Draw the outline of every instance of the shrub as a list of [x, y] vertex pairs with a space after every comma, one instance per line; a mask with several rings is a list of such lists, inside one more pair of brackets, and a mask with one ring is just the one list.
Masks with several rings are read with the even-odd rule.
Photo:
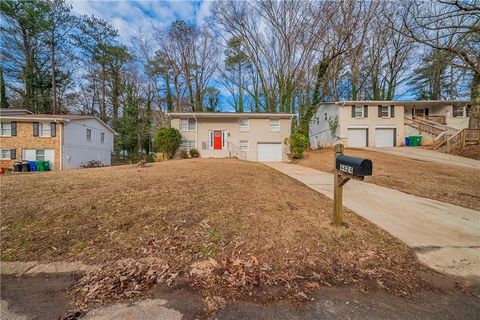
[[188, 152], [186, 150], [182, 149], [181, 151], [180, 149], [180, 157], [183, 159], [187, 159], [188, 157]]
[[308, 141], [306, 137], [302, 134], [300, 133], [296, 133], [291, 135], [289, 140], [290, 144], [290, 148], [294, 159], [298, 159], [302, 158], [304, 150], [306, 149], [308, 145]]
[[177, 149], [178, 149], [181, 143], [181, 133], [177, 129], [169, 127], [161, 127], [157, 132], [155, 138], [155, 144], [158, 151], [166, 154], [169, 159], [173, 158]]
[[154, 155], [150, 154], [146, 156], [145, 159], [146, 162], [155, 162], [156, 160]]
[[189, 152], [190, 156], [190, 157], [195, 158], [200, 156], [200, 155], [199, 151], [195, 148], [192, 148], [192, 150], [191, 148]]

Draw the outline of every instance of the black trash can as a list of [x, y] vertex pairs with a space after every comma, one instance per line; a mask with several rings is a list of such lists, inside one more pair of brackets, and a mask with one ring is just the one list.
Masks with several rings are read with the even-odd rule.
[[30, 172], [30, 168], [29, 163], [28, 161], [22, 161], [21, 165], [22, 167], [22, 172]]
[[16, 162], [15, 164], [14, 162], [13, 168], [14, 170], [12, 171], [17, 172], [22, 172], [22, 163], [18, 162]]

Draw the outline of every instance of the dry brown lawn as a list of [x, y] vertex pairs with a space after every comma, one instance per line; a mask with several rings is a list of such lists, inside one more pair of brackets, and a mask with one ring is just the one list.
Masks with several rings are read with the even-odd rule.
[[[347, 210], [344, 214], [349, 227], [335, 228], [331, 224], [332, 201], [292, 179], [261, 164], [228, 159], [196, 159], [172, 161], [152, 164], [145, 168], [129, 166], [30, 174], [14, 174], [1, 176], [1, 260], [37, 260], [41, 261], [74, 260], [109, 265], [122, 259], [158, 258], [162, 260], [170, 271], [169, 281], [174, 282], [183, 277], [204, 292], [209, 290], [228, 298], [226, 291], [233, 292], [235, 296], [251, 292], [251, 287], [282, 286], [288, 291], [295, 286], [301, 292], [321, 285], [358, 284], [364, 288], [371, 286], [383, 288], [399, 294], [409, 294], [422, 283], [417, 273], [418, 267], [407, 247], [388, 234]], [[213, 259], [214, 277], [191, 280], [192, 263]], [[318, 154], [307, 154], [307, 162]], [[378, 176], [380, 166], [376, 164], [375, 171]], [[123, 283], [114, 290], [124, 290]]]
[[[365, 178], [365, 181], [411, 194], [450, 203], [469, 208], [480, 210], [480, 170], [474, 170], [453, 166], [401, 157], [368, 150], [352, 149], [345, 149], [345, 155], [368, 158], [373, 161], [373, 175]], [[306, 151], [303, 159], [294, 161], [295, 163], [323, 171], [332, 173], [333, 165], [333, 149]]]

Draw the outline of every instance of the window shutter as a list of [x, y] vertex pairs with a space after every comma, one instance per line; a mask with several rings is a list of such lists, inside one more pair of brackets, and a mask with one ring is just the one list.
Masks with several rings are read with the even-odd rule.
[[379, 105], [378, 108], [378, 118], [381, 118], [382, 116], [382, 106]]
[[390, 106], [391, 109], [390, 112], [391, 110], [390, 114], [391, 118], [394, 118], [395, 116], [395, 106], [393, 105]]
[[17, 122], [11, 122], [11, 136], [17, 136]]
[[51, 137], [56, 137], [56, 124], [55, 122], [51, 122], [50, 125]]
[[355, 105], [352, 105], [351, 108], [351, 117], [354, 118], [355, 118]]
[[37, 122], [33, 122], [33, 135], [34, 137], [38, 137], [39, 135], [39, 123]]
[[364, 118], [367, 118], [368, 116], [368, 107], [366, 104], [364, 107]]
[[16, 149], [11, 149], [10, 152], [10, 158], [11, 160], [16, 159]]

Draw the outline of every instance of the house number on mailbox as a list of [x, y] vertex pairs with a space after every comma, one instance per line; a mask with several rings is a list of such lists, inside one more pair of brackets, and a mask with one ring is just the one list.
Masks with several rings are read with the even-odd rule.
[[346, 165], [342, 164], [340, 164], [340, 171], [343, 171], [344, 172], [353, 174], [353, 167], [351, 166]]

